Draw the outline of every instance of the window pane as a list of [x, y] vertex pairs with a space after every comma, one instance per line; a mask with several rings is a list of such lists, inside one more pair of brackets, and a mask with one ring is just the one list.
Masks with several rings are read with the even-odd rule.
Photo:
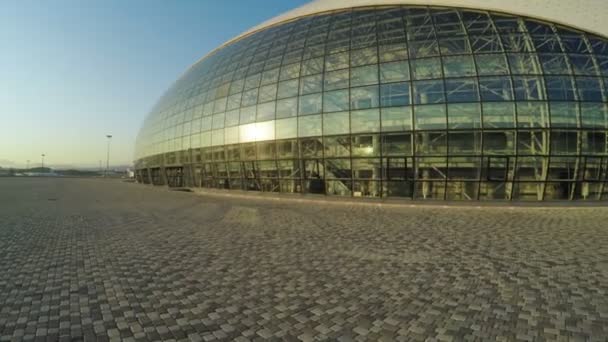
[[248, 123], [255, 122], [256, 114], [256, 106], [252, 106], [248, 107], [244, 107], [240, 109], [240, 119], [239, 124], [244, 124]]
[[407, 61], [398, 61], [400, 62], [384, 63], [380, 65], [380, 71], [381, 83], [389, 82], [404, 81], [409, 80], [409, 65]]
[[319, 58], [315, 58], [307, 60], [302, 63], [302, 75], [306, 76], [308, 75], [312, 75], [323, 72], [324, 58], [322, 57], [317, 57]]
[[276, 104], [273, 100], [272, 102], [268, 102], [263, 104], [259, 104], [257, 108], [257, 119], [255, 120], [259, 121], [257, 122], [270, 120], [275, 118], [275, 106]]
[[608, 109], [605, 104], [601, 103], [581, 103], [581, 119], [583, 127], [596, 127], [603, 128], [608, 127]]
[[445, 77], [452, 77], [473, 76], [476, 74], [475, 70], [475, 66], [473, 61], [472, 56], [466, 55], [468, 56], [458, 56], [444, 57], [443, 60], [444, 73]]
[[226, 111], [225, 123], [226, 127], [238, 125], [239, 123], [239, 110], [237, 109], [227, 112]]
[[282, 139], [293, 138], [297, 137], [297, 118], [291, 118], [276, 120], [276, 139]]
[[545, 102], [517, 102], [517, 118], [519, 127], [527, 127], [531, 128], [542, 127], [549, 127], [549, 113], [547, 105]]
[[581, 101], [592, 102], [602, 102], [603, 100], [601, 83], [599, 78], [589, 77], [577, 77], [576, 81], [578, 90], [579, 98]]
[[446, 109], [445, 105], [425, 105], [423, 106], [415, 106], [414, 113], [416, 125], [415, 129], [419, 130], [436, 129], [446, 129]]
[[485, 77], [479, 79], [480, 85], [480, 89], [481, 97], [482, 101], [509, 101], [513, 100], [513, 96], [510, 78], [506, 77]]
[[339, 70], [340, 71], [329, 72], [325, 74], [325, 90], [331, 90], [345, 88], [349, 87], [349, 69]]
[[508, 102], [503, 103], [483, 103], [483, 122], [484, 128], [510, 128], [515, 127], [515, 107], [514, 103]]
[[543, 68], [545, 74], [549, 74], [566, 75], [570, 74], [568, 63], [565, 54], [543, 54], [539, 55]]
[[378, 86], [369, 86], [367, 87], [351, 88], [350, 92], [351, 109], [362, 109], [369, 108], [378, 107]]
[[277, 84], [272, 84], [266, 86], [260, 87], [259, 93], [258, 100], [261, 103], [274, 100], [276, 98], [277, 90]]
[[412, 74], [413, 78], [418, 80], [423, 79], [428, 79], [441, 78], [442, 76], [440, 58], [428, 58], [426, 59], [411, 60], [412, 66]]
[[370, 109], [366, 110], [352, 111], [351, 114], [351, 132], [354, 133], [371, 132], [375, 132], [379, 131], [380, 127], [380, 122], [379, 113], [378, 109]]
[[568, 77], [560, 77], [555, 76], [551, 77], [545, 77], [546, 86], [547, 90], [547, 95], [549, 100], [558, 101], [572, 101], [576, 100], [576, 96], [575, 91], [573, 87], [573, 82], [572, 78]]
[[558, 102], [551, 102], [549, 107], [551, 111], [551, 127], [557, 127], [576, 128], [579, 117], [578, 112], [578, 103]]
[[292, 117], [297, 115], [297, 102], [298, 98], [296, 97], [292, 97], [294, 98], [285, 99], [277, 101], [276, 116], [278, 118]]
[[323, 84], [322, 75], [318, 73], [317, 75], [309, 76], [301, 78], [300, 90], [300, 94], [308, 94], [320, 92], [322, 91]]
[[524, 54], [509, 54], [509, 61], [511, 68], [513, 74], [542, 74], [540, 63], [536, 55]]
[[323, 115], [323, 134], [327, 135], [348, 134], [350, 130], [350, 123], [349, 112], [341, 112], [326, 114]]
[[377, 63], [377, 47], [368, 48], [357, 50], [351, 50], [351, 66], [356, 66], [372, 64]]
[[447, 102], [470, 102], [479, 101], [479, 97], [476, 79], [472, 78], [466, 79], [447, 79], [445, 82], [446, 86]]
[[383, 132], [394, 131], [407, 131], [413, 129], [412, 124], [412, 110], [410, 106], [406, 107], [401, 107], [381, 108], [381, 118], [382, 130]]
[[247, 106], [252, 105], [257, 103], [258, 89], [256, 88], [257, 89], [253, 89], [246, 91], [243, 93], [242, 106]]
[[374, 64], [375, 65], [371, 65], [353, 68], [351, 70], [351, 87], [364, 85], [377, 84], [378, 82], [378, 66]]
[[475, 57], [477, 65], [479, 75], [508, 75], [509, 71], [506, 60], [505, 56], [502, 54], [498, 54], [494, 55], [490, 54], [491, 55], [476, 55]]
[[326, 71], [336, 70], [338, 69], [347, 68], [349, 65], [349, 53], [347, 52], [341, 52], [343, 53], [339, 53], [326, 56], [325, 63], [325, 67]]
[[323, 112], [330, 112], [348, 110], [349, 108], [349, 92], [348, 88], [343, 90], [338, 90], [324, 93], [323, 104]]
[[299, 98], [300, 102], [299, 103], [299, 115], [306, 115], [320, 113], [321, 111], [321, 104], [322, 94], [312, 94], [310, 95], [306, 95]]
[[449, 129], [481, 128], [481, 112], [479, 103], [462, 103], [460, 104], [448, 104], [448, 125]]
[[280, 82], [279, 85], [278, 93], [277, 98], [281, 99], [283, 98], [292, 97], [298, 95], [298, 84], [299, 84], [298, 80], [289, 80], [291, 81]]
[[401, 83], [397, 83], [385, 84], [381, 86], [381, 107], [401, 106], [410, 105], [410, 97], [409, 82], [403, 82]]
[[225, 115], [226, 114], [223, 113], [219, 114], [213, 115], [212, 123], [212, 127], [213, 129], [217, 129], [224, 128]]
[[513, 83], [515, 98], [517, 100], [541, 100], [545, 99], [545, 95], [543, 89], [543, 79], [536, 77], [513, 77]]
[[596, 67], [592, 57], [588, 55], [570, 55], [570, 62], [572, 66], [574, 74], [579, 75], [588, 75], [595, 76], [600, 75]]
[[322, 135], [322, 115], [311, 115], [309, 116], [298, 117], [298, 136], [301, 137], [314, 136], [318, 136]]
[[413, 83], [414, 91], [414, 104], [425, 104], [440, 103], [445, 102], [444, 93], [443, 80], [437, 81], [418, 81]]

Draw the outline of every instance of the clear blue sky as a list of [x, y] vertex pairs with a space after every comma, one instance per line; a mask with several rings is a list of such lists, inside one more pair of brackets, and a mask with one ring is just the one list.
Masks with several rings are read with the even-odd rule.
[[101, 159], [105, 162], [105, 134], [113, 134], [111, 153], [111, 164], [131, 164], [134, 142], [142, 121], [157, 99], [187, 67], [218, 45], [265, 20], [306, 3], [306, 0], [182, 0], [178, 1], [140, 0], [52, 0], [2, 0], [0, 4], [0, 133], [0, 166], [23, 166], [29, 158], [32, 165], [39, 164], [41, 152], [48, 154], [45, 161], [52, 165], [96, 166]]

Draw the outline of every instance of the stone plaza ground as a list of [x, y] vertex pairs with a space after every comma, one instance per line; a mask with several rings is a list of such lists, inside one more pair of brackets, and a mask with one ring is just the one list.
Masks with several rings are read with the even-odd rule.
[[111, 180], [34, 178], [0, 178], [0, 341], [88, 341], [209, 340], [446, 341], [608, 341], [608, 207], [547, 208], [467, 207], [384, 205], [322, 201], [282, 201], [185, 193]]

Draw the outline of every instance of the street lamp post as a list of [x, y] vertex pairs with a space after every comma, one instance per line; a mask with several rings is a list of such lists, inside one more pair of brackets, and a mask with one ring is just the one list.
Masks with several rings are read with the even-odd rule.
[[110, 143], [112, 136], [113, 135], [106, 135], [107, 141], [107, 155], [106, 166], [105, 177], [109, 176], [108, 175], [109, 169], [109, 165], [110, 147]]
[[26, 170], [30, 170], [29, 169], [30, 160], [27, 160], [27, 163]]
[[41, 154], [41, 170], [42, 168], [41, 172], [45, 171], [43, 170], [44, 168], [44, 160], [45, 154]]

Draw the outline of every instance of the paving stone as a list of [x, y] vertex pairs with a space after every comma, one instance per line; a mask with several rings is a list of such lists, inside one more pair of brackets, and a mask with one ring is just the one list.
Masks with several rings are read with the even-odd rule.
[[111, 180], [33, 178], [0, 178], [0, 341], [215, 341], [281, 340], [286, 341], [482, 341], [607, 341], [608, 321], [608, 207], [540, 208], [405, 206], [310, 201], [304, 202], [191, 194]]

